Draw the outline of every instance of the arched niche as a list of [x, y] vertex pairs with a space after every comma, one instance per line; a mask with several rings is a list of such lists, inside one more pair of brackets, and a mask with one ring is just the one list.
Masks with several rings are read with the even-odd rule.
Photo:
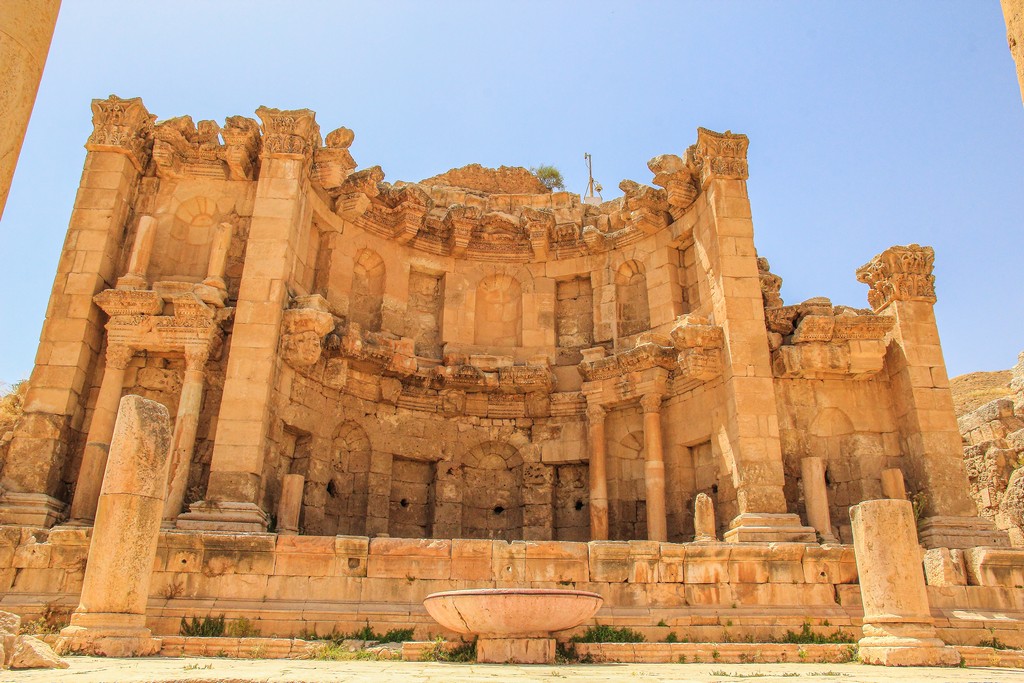
[[616, 308], [618, 327], [618, 337], [626, 337], [641, 333], [650, 329], [650, 315], [645, 270], [642, 263], [636, 260], [630, 260], [623, 263], [617, 270], [615, 275], [616, 297]]
[[465, 454], [462, 461], [462, 509], [461, 520], [462, 538], [499, 539], [509, 541], [523, 539], [523, 504], [522, 500], [523, 460], [517, 449], [507, 443], [488, 441], [476, 446]]
[[382, 309], [386, 275], [385, 265], [381, 257], [374, 251], [364, 248], [358, 254], [354, 265], [352, 286], [350, 296], [349, 320], [371, 331], [380, 331], [382, 322]]

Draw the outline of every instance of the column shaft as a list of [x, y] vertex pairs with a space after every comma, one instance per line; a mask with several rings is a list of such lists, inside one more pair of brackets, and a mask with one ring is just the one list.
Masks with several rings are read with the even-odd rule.
[[92, 416], [70, 513], [70, 524], [90, 525], [94, 519], [118, 411], [126, 368], [134, 352], [124, 347], [108, 347], [106, 354], [106, 365]]
[[589, 471], [589, 495], [591, 540], [607, 540], [609, 536], [608, 503], [606, 461], [605, 410], [599, 406], [593, 406], [587, 410], [588, 419]]
[[204, 383], [204, 372], [203, 368], [207, 355], [204, 348], [201, 354], [191, 355], [186, 350], [186, 368], [172, 437], [171, 458], [168, 480], [167, 496], [163, 511], [164, 526], [172, 525], [177, 516], [181, 513], [187, 487], [202, 402]]
[[647, 540], [667, 541], [667, 525], [665, 495], [665, 472], [660, 412], [661, 396], [650, 395], [643, 398], [641, 402], [644, 410], [645, 474], [646, 507], [647, 517]]
[[288, 474], [283, 477], [281, 496], [279, 502], [277, 520], [277, 532], [281, 535], [296, 535], [298, 531], [299, 521], [303, 495], [305, 478], [298, 474]]
[[0, 218], [2, 215], [43, 72], [60, 6], [60, 0], [23, 0], [19, 2], [0, 2], [0, 72], [5, 87], [0, 90], [0, 148]]
[[808, 522], [820, 535], [823, 542], [830, 543], [837, 542], [832, 531], [824, 463], [821, 457], [804, 457], [801, 462], [802, 480], [805, 504]]

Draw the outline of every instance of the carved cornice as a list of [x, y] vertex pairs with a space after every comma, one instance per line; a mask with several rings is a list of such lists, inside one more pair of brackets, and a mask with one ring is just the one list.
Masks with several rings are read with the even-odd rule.
[[261, 106], [256, 112], [263, 125], [263, 157], [290, 158], [311, 161], [315, 149], [320, 147], [321, 138], [319, 127], [315, 119], [315, 113], [309, 109], [283, 110]]
[[228, 168], [229, 180], [250, 180], [255, 178], [262, 149], [262, 139], [260, 134], [259, 125], [255, 120], [242, 116], [231, 116], [226, 119], [221, 135], [224, 141], [223, 158]]
[[762, 294], [763, 304], [765, 309], [770, 309], [782, 307], [784, 303], [780, 295], [781, 288], [783, 281], [781, 277], [775, 274], [770, 271], [770, 265], [767, 259], [763, 257], [758, 257], [757, 262], [760, 286]]
[[698, 128], [698, 142], [688, 150], [688, 161], [700, 180], [702, 188], [712, 179], [735, 179], [744, 180], [748, 178], [747, 150], [749, 143], [747, 136], [729, 132], [719, 133], [703, 128]]
[[354, 132], [347, 128], [341, 127], [328, 134], [325, 140], [325, 146], [315, 150], [314, 155], [313, 176], [325, 189], [330, 190], [341, 187], [356, 165], [349, 148], [354, 140]]
[[857, 270], [856, 274], [858, 281], [869, 285], [868, 301], [875, 311], [880, 311], [894, 301], [918, 301], [935, 304], [936, 298], [934, 285], [935, 279], [932, 273], [934, 262], [934, 249], [912, 244], [907, 246], [893, 246], [876, 256], [869, 262]]
[[693, 171], [680, 156], [667, 154], [654, 157], [648, 161], [648, 168], [655, 174], [652, 183], [665, 189], [667, 201], [669, 205], [669, 211], [674, 219], [678, 218], [693, 204], [698, 192], [697, 186]]
[[156, 116], [148, 112], [140, 98], [123, 99], [112, 95], [104, 100], [97, 99], [92, 101], [93, 121], [94, 129], [86, 144], [86, 149], [91, 152], [114, 152], [126, 155], [141, 174], [149, 161], [153, 142], [152, 138], [153, 126]]
[[[194, 293], [176, 294], [171, 299], [172, 315], [162, 315], [166, 297], [155, 291], [110, 289], [100, 293], [93, 299], [110, 317], [106, 325], [108, 345], [116, 345], [137, 350], [148, 350], [158, 352], [178, 352], [183, 353], [201, 346], [209, 349], [214, 341], [221, 336], [218, 311], [208, 306]], [[226, 316], [231, 309], [219, 309]]]

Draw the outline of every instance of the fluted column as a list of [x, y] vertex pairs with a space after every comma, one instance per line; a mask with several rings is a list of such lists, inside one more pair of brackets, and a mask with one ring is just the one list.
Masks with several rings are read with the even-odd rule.
[[71, 508], [69, 525], [90, 525], [94, 519], [123, 387], [125, 371], [134, 354], [134, 350], [128, 347], [116, 345], [107, 347], [105, 369], [93, 412]]
[[645, 473], [646, 508], [647, 516], [647, 540], [667, 541], [667, 525], [665, 495], [665, 472], [661, 423], [661, 410], [662, 397], [658, 394], [645, 394], [640, 401], [644, 416]]
[[204, 343], [185, 347], [185, 371], [173, 433], [167, 493], [163, 510], [163, 526], [172, 527], [177, 516], [181, 513], [188, 482], [191, 462], [193, 454], [203, 395], [205, 375], [204, 367], [209, 355], [209, 345]]
[[587, 407], [589, 458], [589, 492], [591, 540], [607, 540], [609, 536], [608, 503], [606, 461], [605, 408], [598, 405], [591, 405]]
[[43, 72], [60, 6], [60, 0], [21, 0], [0, 3], [0, 80], [4, 87], [0, 88], [0, 218], [2, 215]]

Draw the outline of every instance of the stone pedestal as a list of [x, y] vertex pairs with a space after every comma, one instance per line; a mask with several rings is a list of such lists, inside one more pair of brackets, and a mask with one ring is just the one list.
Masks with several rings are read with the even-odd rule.
[[922, 565], [922, 554], [917, 538], [911, 502], [899, 500], [874, 500], [865, 502], [851, 508], [851, 513], [856, 559], [864, 611], [863, 626], [864, 637], [858, 642], [860, 658], [864, 663], [891, 666], [951, 666], [960, 663], [960, 654], [937, 638], [930, 611]]
[[556, 640], [552, 638], [489, 638], [480, 636], [477, 641], [477, 663], [484, 663], [549, 664], [554, 664], [556, 651]]
[[79, 607], [72, 616], [70, 625], [62, 630], [58, 648], [66, 651], [107, 656], [149, 656], [159, 652], [160, 643], [145, 626], [145, 614], [163, 507], [170, 449], [170, 427], [168, 411], [161, 404], [130, 394], [121, 401], [98, 506]]
[[26, 0], [28, 1], [0, 3], [0, 81], [5, 85], [0, 90], [0, 218], [4, 208], [43, 72], [60, 6], [60, 0]]

